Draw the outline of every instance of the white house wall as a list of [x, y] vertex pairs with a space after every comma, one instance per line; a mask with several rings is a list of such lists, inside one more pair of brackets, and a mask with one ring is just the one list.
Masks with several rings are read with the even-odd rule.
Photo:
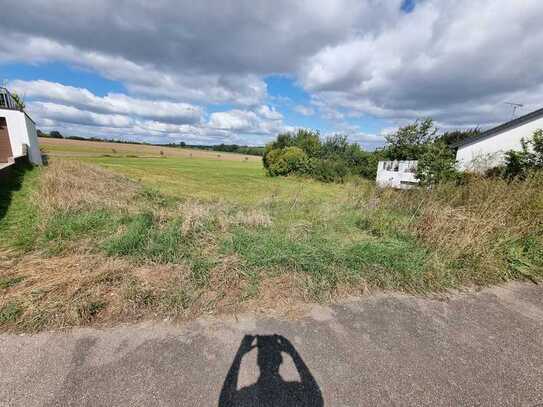
[[0, 109], [0, 117], [5, 117], [11, 144], [12, 153], [15, 158], [25, 155], [24, 145], [28, 145], [28, 152], [29, 160], [34, 164], [42, 164], [36, 130], [34, 123], [29, 119], [25, 113], [17, 110]]
[[38, 165], [42, 165], [42, 160], [37, 133], [36, 127], [33, 121], [25, 114], [24, 116], [26, 125], [28, 140], [28, 147], [29, 145], [28, 153], [29, 159], [31, 163]]
[[512, 128], [484, 139], [468, 144], [459, 147], [457, 153], [458, 169], [463, 170], [472, 171], [483, 170], [503, 164], [504, 162], [505, 153], [510, 150], [521, 150], [521, 138], [530, 139], [536, 129], [543, 129], [543, 118], [540, 118], [514, 128]]

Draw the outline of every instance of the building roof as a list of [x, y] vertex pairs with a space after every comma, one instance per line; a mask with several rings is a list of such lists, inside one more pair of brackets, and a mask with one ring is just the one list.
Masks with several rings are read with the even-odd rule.
[[36, 124], [33, 119], [29, 116], [25, 110], [20, 108], [15, 101], [15, 100], [9, 90], [4, 87], [0, 87], [0, 110], [4, 109], [5, 110], [14, 110], [22, 112], [32, 123]]
[[510, 129], [520, 126], [537, 119], [543, 117], [543, 107], [527, 114], [514, 119], [510, 121], [490, 129], [483, 132], [478, 136], [462, 140], [452, 144], [451, 147], [458, 147], [470, 144], [486, 139]]

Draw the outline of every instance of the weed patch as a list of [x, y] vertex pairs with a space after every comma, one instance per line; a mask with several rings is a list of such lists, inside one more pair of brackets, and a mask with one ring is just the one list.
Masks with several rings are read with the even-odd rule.
[[19, 304], [15, 302], [10, 302], [0, 307], [0, 323], [4, 324], [8, 324], [16, 322], [17, 318], [21, 315], [23, 311]]
[[6, 289], [14, 286], [23, 281], [25, 277], [23, 276], [0, 276], [0, 289]]

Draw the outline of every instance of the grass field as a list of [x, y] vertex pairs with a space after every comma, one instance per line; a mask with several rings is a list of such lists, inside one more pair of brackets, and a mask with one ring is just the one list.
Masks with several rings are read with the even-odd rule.
[[[162, 193], [181, 198], [194, 198], [211, 201], [220, 200], [243, 203], [256, 203], [269, 196], [279, 196], [284, 199], [301, 193], [325, 199], [333, 199], [344, 189], [339, 186], [305, 180], [269, 178], [265, 176], [260, 157], [226, 153], [217, 153], [207, 151], [150, 146], [51, 139], [40, 139], [43, 150], [54, 158], [56, 154], [66, 158], [76, 158], [81, 161], [100, 165], [118, 173], [139, 181], [147, 186], [159, 189]], [[165, 152], [165, 157], [160, 157], [160, 151]]]
[[163, 156], [170, 157], [204, 158], [221, 160], [244, 161], [251, 161], [260, 162], [261, 158], [257, 156], [192, 149], [178, 148], [163, 146], [156, 146], [137, 144], [131, 144], [104, 142], [72, 140], [45, 138], [39, 138], [40, 146], [45, 153], [53, 155], [68, 156], [114, 156], [118, 157], [134, 155], [145, 157], [159, 157]]
[[0, 326], [5, 330], [31, 331], [70, 326], [152, 318], [193, 318], [201, 314], [245, 311], [288, 312], [307, 301], [329, 301], [345, 295], [384, 289], [421, 293], [466, 286], [491, 284], [518, 278], [537, 280], [543, 276], [543, 178], [539, 177], [512, 184], [497, 180], [476, 179], [463, 186], [445, 185], [434, 190], [398, 191], [376, 190], [372, 182], [359, 179], [342, 184], [325, 184], [301, 178], [267, 178], [258, 159], [202, 152], [200, 156], [175, 155], [146, 146], [114, 145], [115, 152], [105, 153], [110, 146], [46, 140], [45, 149], [50, 155], [48, 167], [18, 170], [1, 186], [0, 225], [0, 293]]

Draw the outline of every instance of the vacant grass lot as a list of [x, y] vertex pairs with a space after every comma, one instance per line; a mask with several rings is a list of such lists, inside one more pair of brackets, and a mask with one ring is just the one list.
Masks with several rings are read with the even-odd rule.
[[538, 281], [543, 275], [543, 178], [534, 177], [523, 183], [508, 184], [498, 180], [474, 180], [460, 187], [446, 185], [432, 191], [377, 191], [371, 182], [356, 180], [343, 184], [325, 184], [298, 178], [266, 178], [259, 161], [187, 157], [144, 158], [137, 156], [81, 156], [71, 159], [51, 158], [48, 167], [27, 170], [21, 169], [1, 188], [0, 229], [2, 256], [0, 260], [0, 326], [5, 330], [36, 331], [49, 328], [150, 318], [192, 318], [201, 314], [258, 310], [292, 310], [303, 301], [328, 301], [338, 296], [374, 289], [391, 289], [419, 293], [464, 286], [492, 284], [518, 278]]

